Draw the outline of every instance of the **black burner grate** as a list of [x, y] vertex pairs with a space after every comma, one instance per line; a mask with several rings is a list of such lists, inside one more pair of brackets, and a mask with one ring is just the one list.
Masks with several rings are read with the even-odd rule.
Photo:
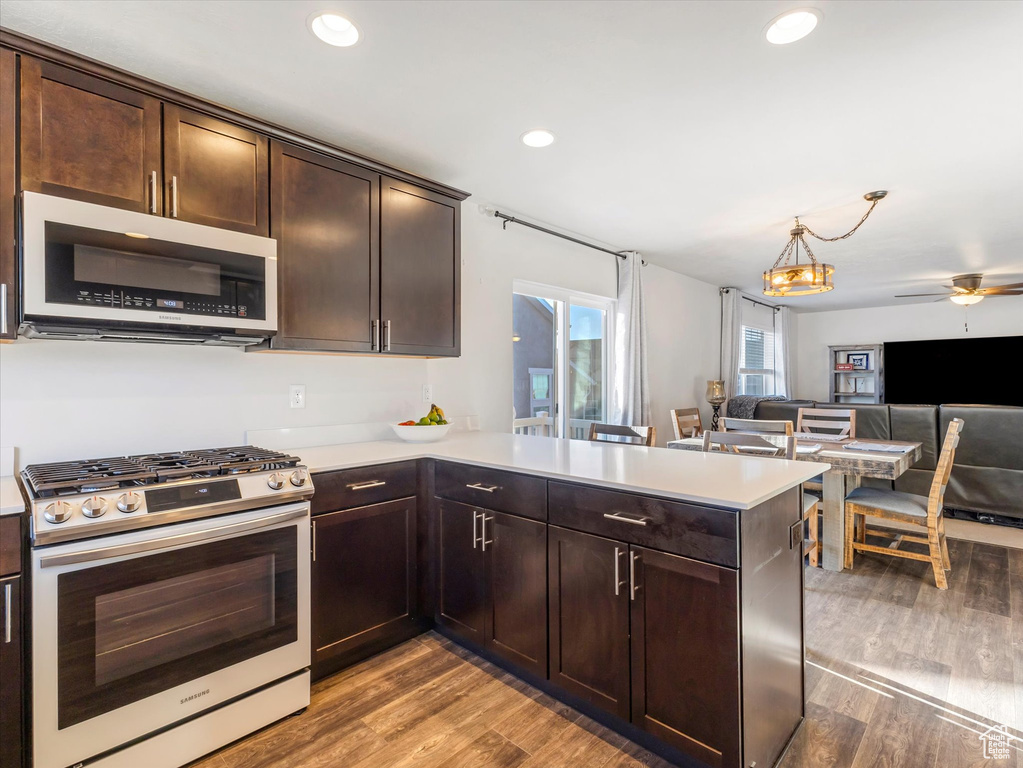
[[229, 448], [212, 449], [30, 465], [21, 474], [35, 497], [43, 497], [141, 486], [180, 479], [210, 477], [218, 475], [292, 468], [301, 462], [297, 457], [252, 446], [241, 446]]

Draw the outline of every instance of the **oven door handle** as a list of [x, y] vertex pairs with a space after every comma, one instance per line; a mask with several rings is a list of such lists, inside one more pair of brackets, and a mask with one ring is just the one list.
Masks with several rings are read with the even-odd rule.
[[145, 541], [111, 546], [103, 548], [72, 552], [41, 557], [39, 563], [41, 568], [54, 567], [110, 559], [122, 556], [167, 549], [183, 545], [230, 537], [238, 534], [268, 527], [292, 520], [308, 516], [308, 506], [304, 504], [300, 507], [262, 518], [221, 526], [211, 529], [158, 538]]

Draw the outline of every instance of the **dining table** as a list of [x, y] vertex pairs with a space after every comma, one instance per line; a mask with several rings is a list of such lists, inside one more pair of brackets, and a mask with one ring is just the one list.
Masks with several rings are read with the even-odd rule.
[[[844, 511], [844, 498], [866, 478], [894, 481], [922, 457], [922, 443], [918, 442], [856, 438], [845, 438], [838, 440], [822, 440], [820, 435], [798, 433], [795, 460], [830, 464], [830, 468], [823, 473], [822, 511], [823, 517], [823, 529], [820, 544], [822, 566], [827, 570], [840, 571], [844, 568], [845, 516]], [[667, 448], [685, 450], [703, 450], [703, 437], [690, 437], [667, 442]], [[769, 442], [782, 445], [786, 439], [786, 435], [755, 433]], [[869, 450], [871, 444], [885, 447], [894, 446], [900, 450], [895, 451]], [[743, 455], [756, 455], [756, 449], [744, 449]], [[854, 443], [867, 450], [846, 448]]]

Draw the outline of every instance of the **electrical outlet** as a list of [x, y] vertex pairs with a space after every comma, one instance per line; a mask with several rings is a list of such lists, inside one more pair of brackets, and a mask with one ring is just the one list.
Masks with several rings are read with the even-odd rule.
[[431, 384], [424, 384], [422, 391], [423, 402], [432, 403], [433, 399], [433, 389]]
[[305, 385], [291, 385], [289, 388], [289, 403], [291, 408], [305, 408], [306, 402], [306, 389]]

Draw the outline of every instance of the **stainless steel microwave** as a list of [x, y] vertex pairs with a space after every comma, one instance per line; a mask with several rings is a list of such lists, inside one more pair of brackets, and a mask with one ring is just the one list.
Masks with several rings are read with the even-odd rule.
[[22, 194], [23, 292], [23, 318], [19, 332], [30, 337], [214, 344], [244, 346], [261, 342], [277, 332], [277, 276], [276, 243], [273, 239], [26, 191]]

